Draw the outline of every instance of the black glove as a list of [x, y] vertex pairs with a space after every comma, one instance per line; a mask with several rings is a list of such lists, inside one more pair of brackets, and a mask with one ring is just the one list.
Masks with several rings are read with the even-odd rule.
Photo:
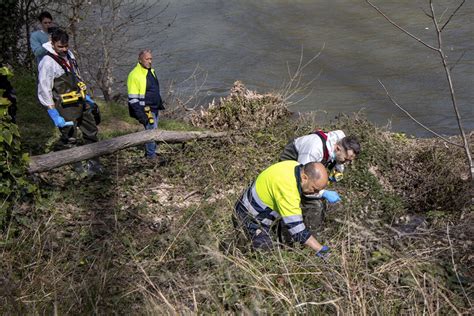
[[143, 106], [142, 106], [138, 103], [134, 103], [136, 104], [129, 105], [132, 111], [130, 111], [134, 114], [132, 116], [136, 118], [141, 124], [145, 125], [148, 123], [148, 119], [145, 113]]

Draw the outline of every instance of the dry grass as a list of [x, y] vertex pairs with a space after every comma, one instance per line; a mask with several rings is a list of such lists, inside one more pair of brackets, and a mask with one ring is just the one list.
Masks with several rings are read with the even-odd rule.
[[[249, 125], [244, 135], [206, 142], [191, 142], [185, 145], [162, 145], [160, 151], [172, 161], [164, 168], [143, 160], [141, 148], [127, 150], [103, 158], [107, 173], [94, 179], [79, 178], [67, 167], [44, 174], [39, 180], [44, 197], [35, 203], [18, 205], [14, 210], [14, 220], [1, 239], [0, 312], [6, 314], [320, 314], [378, 315], [419, 314], [433, 315], [472, 314], [473, 211], [462, 203], [449, 205], [451, 200], [464, 198], [463, 165], [456, 153], [444, 149], [431, 140], [413, 140], [394, 135], [375, 127], [360, 117], [340, 118], [335, 126], [361, 137], [363, 153], [357, 163], [349, 168], [344, 181], [335, 187], [343, 196], [343, 203], [330, 207], [324, 231], [317, 232], [319, 239], [333, 248], [332, 256], [324, 262], [307, 249], [282, 247], [273, 252], [262, 253], [250, 251], [234, 231], [230, 215], [234, 203], [243, 188], [264, 168], [277, 160], [280, 151], [294, 133], [303, 134], [313, 128], [307, 121], [268, 120], [268, 125]], [[429, 191], [419, 203], [412, 190]], [[445, 187], [431, 201], [424, 198], [432, 195], [435, 186]], [[226, 116], [215, 115], [225, 118], [221, 123], [235, 126]], [[435, 179], [436, 174], [447, 175], [442, 179]], [[430, 173], [421, 172], [423, 164]], [[418, 166], [416, 157], [423, 157]]]

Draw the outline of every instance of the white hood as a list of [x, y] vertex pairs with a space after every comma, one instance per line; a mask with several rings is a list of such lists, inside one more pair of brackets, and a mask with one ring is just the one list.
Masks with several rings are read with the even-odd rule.
[[[52, 42], [50, 41], [47, 42], [42, 45], [44, 49], [45, 49], [49, 52], [55, 55], [57, 55], [57, 54], [54, 50], [52, 46]], [[74, 55], [71, 50], [68, 50], [69, 53], [72, 58], [75, 59]]]

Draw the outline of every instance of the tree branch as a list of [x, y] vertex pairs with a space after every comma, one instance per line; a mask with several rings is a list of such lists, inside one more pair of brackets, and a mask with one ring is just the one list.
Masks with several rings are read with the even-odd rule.
[[437, 21], [433, 5], [433, 1], [430, 0], [430, 9], [433, 16], [432, 20], [437, 34], [438, 44], [438, 52], [440, 56], [448, 83], [453, 109], [455, 113], [457, 122], [464, 145], [463, 145], [465, 152], [468, 164], [470, 168], [470, 176], [471, 182], [474, 182], [474, 165], [472, 159], [471, 152], [468, 140], [462, 125], [461, 116], [458, 108], [455, 94], [454, 90], [454, 86], [449, 68], [446, 57], [442, 48], [442, 43], [441, 30]]
[[438, 49], [426, 43], [426, 42], [419, 38], [400, 26], [386, 15], [386, 14], [368, 0], [365, 1], [381, 15], [391, 24], [398, 29], [404, 33], [417, 41], [428, 48], [432, 50], [438, 51]]
[[391, 96], [383, 83], [379, 80], [378, 80], [381, 86], [382, 86], [391, 102], [400, 109], [411, 119], [426, 130], [445, 141], [446, 142], [455, 146], [462, 147], [463, 147], [463, 145], [455, 143], [434, 131], [422, 123], [420, 122], [415, 118], [406, 110]]
[[445, 23], [441, 28], [440, 31], [444, 31], [443, 30], [448, 24], [455, 15], [460, 8], [462, 7], [465, 2], [465, 0], [463, 0], [460, 4], [453, 12], [446, 22]]

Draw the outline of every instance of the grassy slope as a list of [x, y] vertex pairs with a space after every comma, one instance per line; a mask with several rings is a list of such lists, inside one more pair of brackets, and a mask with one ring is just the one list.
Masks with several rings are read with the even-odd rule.
[[[191, 142], [185, 145], [161, 145], [160, 152], [172, 160], [168, 166], [160, 167], [142, 159], [142, 148], [133, 148], [102, 158], [107, 173], [97, 178], [89, 179], [79, 177], [66, 167], [41, 175], [42, 200], [34, 204], [25, 203], [15, 208], [16, 222], [2, 238], [2, 289], [0, 296], [0, 313], [112, 313], [173, 313], [177, 312], [224, 313], [234, 312], [297, 313], [352, 313], [407, 314], [468, 312], [472, 298], [472, 278], [468, 269], [472, 264], [472, 243], [472, 213], [453, 203], [452, 194], [465, 189], [458, 176], [462, 163], [455, 162], [446, 169], [446, 160], [457, 155], [401, 136], [387, 134], [363, 120], [354, 117], [339, 120], [331, 125], [361, 136], [364, 152], [357, 163], [349, 169], [345, 180], [335, 188], [345, 196], [343, 202], [330, 208], [326, 228], [317, 234], [319, 239], [333, 248], [333, 255], [326, 263], [318, 259], [308, 250], [299, 248], [285, 249], [265, 254], [250, 252], [240, 245], [230, 221], [231, 209], [241, 190], [260, 171], [277, 160], [278, 154], [289, 138], [310, 131], [309, 121], [293, 122], [281, 121], [275, 126], [247, 132], [240, 136], [206, 142]], [[20, 102], [19, 120], [26, 150], [38, 154], [55, 137], [54, 129], [31, 95], [33, 81], [24, 79], [16, 81]], [[119, 105], [103, 106], [102, 138], [142, 129], [127, 117], [126, 108]], [[416, 230], [405, 232], [400, 217], [411, 211], [425, 211], [426, 223]], [[170, 120], [162, 126], [183, 128], [182, 124]], [[422, 176], [430, 181], [419, 181], [422, 165], [428, 168]], [[428, 194], [420, 200], [413, 192], [421, 194], [428, 190]], [[436, 179], [438, 174], [446, 174], [446, 180]]]

